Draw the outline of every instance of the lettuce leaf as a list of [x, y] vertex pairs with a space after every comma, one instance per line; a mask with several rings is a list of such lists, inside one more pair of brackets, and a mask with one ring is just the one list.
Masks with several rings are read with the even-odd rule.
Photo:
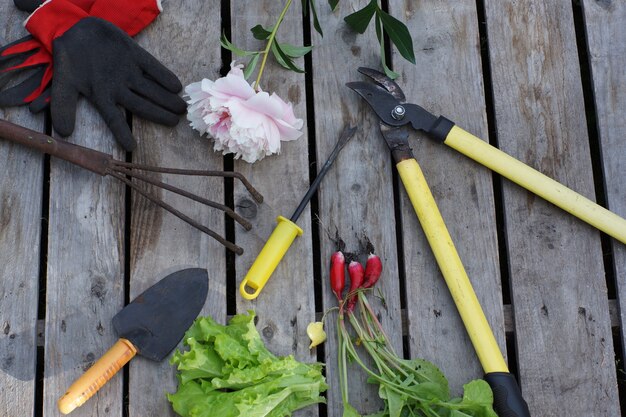
[[176, 392], [167, 396], [175, 412], [184, 417], [208, 417], [217, 415], [227, 417], [279, 417], [288, 416], [297, 409], [325, 401], [321, 395], [327, 388], [320, 363], [307, 364], [299, 362], [292, 356], [279, 357], [271, 353], [265, 346], [254, 324], [255, 313], [249, 310], [248, 314], [235, 315], [226, 326], [219, 324], [210, 317], [199, 317], [185, 334], [184, 343], [190, 350], [176, 352], [170, 362], [177, 367], [178, 388]]

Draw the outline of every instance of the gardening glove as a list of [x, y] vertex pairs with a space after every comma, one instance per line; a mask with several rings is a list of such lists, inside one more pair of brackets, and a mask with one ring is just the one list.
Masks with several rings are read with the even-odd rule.
[[[30, 35], [15, 42], [0, 48], [0, 107], [15, 106], [30, 103], [30, 109], [33, 113], [37, 113], [49, 106], [50, 92], [47, 87], [53, 75], [52, 66], [52, 56], [39, 41]], [[100, 17], [118, 26], [131, 36], [134, 36], [146, 27], [157, 17], [161, 10], [159, 0], [138, 0], [130, 2], [126, 0], [68, 0], [75, 5], [88, 12], [90, 16]], [[25, 1], [15, 0], [16, 6], [22, 10], [36, 9], [42, 1]], [[21, 80], [5, 90], [1, 89], [13, 80], [17, 80], [27, 71], [33, 72], [25, 79]]]
[[30, 13], [31, 13], [44, 1], [42, 0], [14, 0], [14, 4], [19, 10], [26, 11]]
[[[25, 11], [31, 13], [35, 11], [37, 7], [39, 7], [43, 2], [43, 0], [14, 0], [15, 6], [20, 10]], [[91, 6], [95, 0], [72, 0], [72, 2], [80, 7], [84, 10], [89, 10]]]
[[[51, 55], [39, 42], [31, 36], [27, 36], [0, 48], [0, 107], [15, 106], [31, 102], [41, 95], [52, 78]], [[3, 90], [5, 86], [15, 80], [19, 81]], [[22, 76], [28, 72], [32, 72], [26, 78]]]
[[100, 18], [91, 17], [83, 10], [66, 0], [51, 0], [36, 10], [25, 23], [26, 29], [43, 44], [46, 49], [52, 52], [55, 69], [51, 92], [51, 103], [52, 125], [59, 134], [67, 136], [73, 133], [78, 96], [82, 94], [96, 107], [122, 147], [130, 152], [136, 144], [124, 115], [116, 105], [120, 105], [139, 117], [170, 126], [175, 125], [186, 108], [184, 100], [176, 94], [183, 88], [177, 77], [121, 30], [114, 25]]

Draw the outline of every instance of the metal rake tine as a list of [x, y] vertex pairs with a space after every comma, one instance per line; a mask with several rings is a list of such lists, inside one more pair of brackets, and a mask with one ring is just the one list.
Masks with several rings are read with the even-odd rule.
[[115, 171], [128, 176], [145, 182], [155, 186], [172, 192], [188, 198], [192, 200], [223, 211], [230, 217], [232, 218], [248, 231], [252, 228], [252, 224], [242, 217], [229, 207], [225, 205], [215, 202], [189, 192], [180, 188], [173, 186], [140, 173], [137, 173], [132, 170], [120, 167], [114, 167]]
[[136, 185], [122, 174], [113, 171], [108, 174], [118, 179], [133, 189], [145, 198], [184, 221], [193, 227], [212, 237], [228, 249], [239, 255], [243, 254], [243, 249], [235, 244], [225, 239], [217, 233], [197, 222], [173, 207], [151, 195]]
[[172, 168], [161, 167], [124, 162], [115, 160], [114, 163], [116, 166], [120, 166], [132, 169], [177, 175], [198, 176], [219, 176], [239, 179], [256, 201], [259, 203], [263, 203], [263, 197], [242, 174], [238, 172], [225, 171], [195, 170]]

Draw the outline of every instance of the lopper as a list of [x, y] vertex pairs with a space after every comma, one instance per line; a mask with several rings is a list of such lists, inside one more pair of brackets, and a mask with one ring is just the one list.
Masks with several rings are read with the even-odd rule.
[[[359, 68], [359, 72], [369, 77], [376, 82], [351, 82], [346, 85], [365, 99], [377, 114], [385, 128], [411, 127], [416, 130], [422, 130], [433, 139], [450, 147], [566, 211], [626, 245], [626, 220], [612, 212], [525, 164], [457, 126], [451, 121], [443, 116], [437, 117], [416, 104], [405, 103], [405, 95], [396, 83], [378, 71], [367, 68]], [[383, 132], [392, 151], [397, 149], [404, 157], [410, 154], [410, 148], [400, 138], [392, 143], [386, 137], [392, 134]], [[409, 154], [403, 154], [405, 145]]]
[[416, 104], [405, 103], [405, 95], [396, 83], [379, 71], [367, 68], [358, 68], [360, 72], [375, 82], [365, 81], [351, 82], [346, 85], [359, 94], [372, 108], [380, 119], [380, 130], [391, 152], [402, 181], [444, 278], [485, 373], [485, 379], [493, 389], [495, 408], [499, 416], [522, 417], [530, 416], [528, 406], [522, 396], [516, 380], [509, 370], [478, 300], [419, 165], [413, 155], [408, 142], [410, 130], [422, 130], [435, 140], [454, 149], [622, 242], [626, 244], [626, 220], [460, 128], [443, 116], [435, 116]]
[[405, 95], [396, 83], [379, 71], [360, 67], [358, 71], [374, 81], [351, 82], [346, 85], [356, 92], [369, 104], [380, 119], [380, 130], [391, 152], [402, 181], [444, 278], [485, 373], [485, 379], [492, 388], [494, 395], [494, 407], [499, 416], [528, 417], [530, 413], [515, 378], [510, 372], [479, 302], [427, 183], [408, 143], [408, 137], [411, 130], [422, 130], [432, 138], [449, 146], [608, 234], [626, 244], [626, 221], [622, 218], [458, 127], [450, 120], [442, 116], [437, 117], [416, 104], [405, 103]]

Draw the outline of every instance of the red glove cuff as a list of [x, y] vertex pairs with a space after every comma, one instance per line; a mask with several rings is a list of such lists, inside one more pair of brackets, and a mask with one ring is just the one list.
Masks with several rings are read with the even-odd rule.
[[146, 27], [159, 15], [162, 10], [160, 0], [96, 0], [88, 12], [92, 16], [101, 18], [114, 24], [123, 30], [130, 36], [134, 36], [140, 32]]
[[50, 52], [52, 51], [52, 42], [58, 37], [62, 35], [79, 21], [88, 16], [88, 13], [70, 1], [64, 0], [48, 0], [32, 13], [24, 23], [25, 28], [37, 39], [41, 42], [44, 47]]

